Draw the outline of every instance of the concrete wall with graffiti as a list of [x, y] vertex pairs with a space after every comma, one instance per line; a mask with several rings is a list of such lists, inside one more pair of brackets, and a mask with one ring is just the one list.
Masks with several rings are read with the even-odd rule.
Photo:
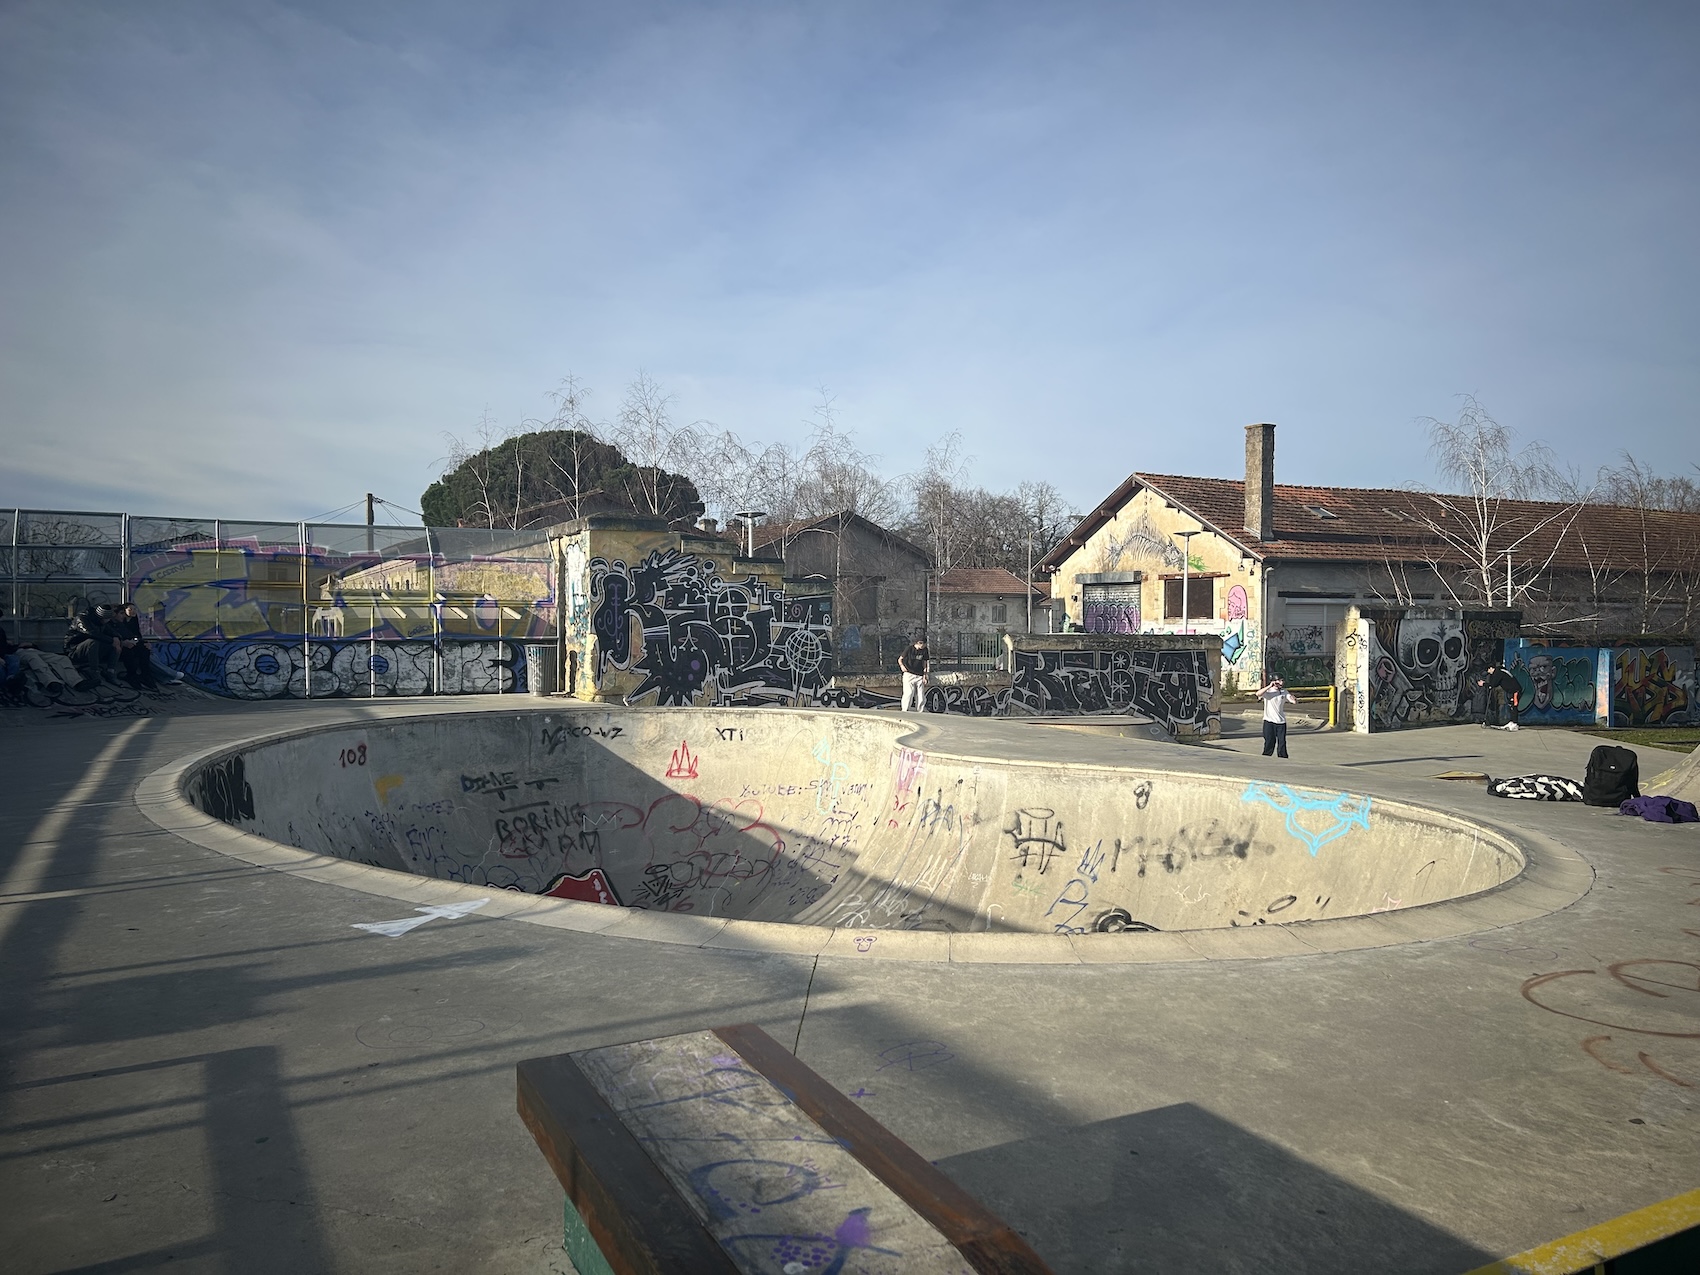
[[1006, 715], [1054, 715], [1139, 714], [1150, 716], [1176, 736], [1214, 736], [1220, 733], [1221, 689], [1224, 640], [1215, 635], [1174, 636], [1153, 634], [1137, 636], [1079, 634], [1011, 637], [1012, 686], [1001, 708]]
[[1527, 725], [1632, 727], [1689, 725], [1696, 721], [1695, 649], [1679, 645], [1599, 647], [1572, 646], [1518, 636], [1519, 616], [1514, 612], [1410, 612], [1394, 609], [1353, 608], [1337, 639], [1336, 683], [1342, 690], [1342, 719], [1358, 731], [1377, 731], [1470, 720], [1473, 679], [1495, 658], [1519, 681], [1519, 719]]
[[564, 631], [568, 676], [579, 698], [626, 704], [719, 706], [806, 705], [818, 704], [833, 678], [832, 600], [829, 594], [797, 594], [780, 578], [780, 562], [740, 557], [731, 540], [672, 531], [653, 519], [605, 517], [589, 519], [574, 528], [563, 549], [573, 613]]
[[1612, 683], [1611, 724], [1616, 727], [1636, 727], [1692, 725], [1700, 721], [1700, 711], [1696, 707], [1696, 662], [1694, 649], [1685, 645], [1618, 649], [1612, 653], [1611, 674]]
[[1505, 643], [1505, 666], [1517, 679], [1521, 688], [1518, 698], [1520, 720], [1530, 725], [1603, 725], [1609, 722], [1611, 651], [1597, 648], [1536, 646], [1523, 639], [1511, 639]]
[[190, 797], [210, 816], [307, 850], [437, 879], [625, 908], [847, 928], [846, 954], [875, 950], [883, 930], [1068, 934], [1277, 925], [1415, 906], [1492, 888], [1519, 872], [1523, 859], [1506, 838], [1443, 813], [1358, 794], [1145, 769], [1013, 765], [925, 752], [899, 743], [909, 727], [885, 715], [788, 711], [678, 714], [644, 708], [552, 706], [532, 712], [438, 715], [341, 725], [248, 748], [211, 761], [190, 779]]
[[1342, 715], [1354, 729], [1365, 733], [1469, 720], [1473, 678], [1504, 655], [1506, 640], [1516, 638], [1522, 617], [1517, 612], [1464, 612], [1352, 607], [1336, 639], [1336, 675], [1344, 705]]
[[1599, 647], [1573, 647], [1523, 639], [1506, 643], [1506, 663], [1523, 687], [1519, 702], [1523, 721], [1539, 724], [1573, 724], [1621, 727], [1689, 726], [1700, 719], [1696, 712], [1695, 655], [1693, 647], [1676, 645]]
[[[1221, 676], [1245, 685], [1254, 685], [1262, 674], [1264, 614], [1260, 573], [1232, 542], [1207, 529], [1191, 538], [1189, 560], [1178, 532], [1199, 530], [1198, 520], [1174, 508], [1150, 490], [1142, 488], [1059, 567], [1052, 580], [1052, 596], [1065, 609], [1068, 619], [1088, 632], [1115, 635], [1193, 633], [1214, 635], [1220, 639]], [[1165, 585], [1184, 574], [1193, 579], [1209, 581], [1210, 605], [1207, 612], [1189, 615], [1184, 627], [1179, 617], [1166, 616]]]
[[249, 638], [226, 641], [155, 642], [154, 652], [163, 664], [179, 671], [200, 690], [239, 699], [392, 697], [438, 694], [500, 694], [527, 690], [524, 646], [518, 642], [479, 640], [373, 641], [281, 640]]

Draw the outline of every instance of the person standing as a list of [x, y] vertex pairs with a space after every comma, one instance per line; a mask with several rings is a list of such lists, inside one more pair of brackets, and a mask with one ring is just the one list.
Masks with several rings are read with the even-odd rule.
[[902, 701], [900, 711], [925, 711], [925, 689], [930, 660], [929, 650], [923, 637], [917, 636], [912, 645], [907, 648], [899, 658], [899, 664], [902, 677]]
[[1274, 675], [1258, 693], [1258, 698], [1263, 701], [1263, 756], [1276, 755], [1281, 758], [1288, 758], [1287, 741], [1288, 726], [1285, 714], [1286, 704], [1297, 703], [1296, 698], [1285, 688], [1283, 678]]

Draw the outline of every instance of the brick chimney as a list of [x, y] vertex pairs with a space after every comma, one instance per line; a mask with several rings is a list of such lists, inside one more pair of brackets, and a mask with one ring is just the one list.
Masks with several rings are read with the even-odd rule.
[[1246, 531], [1259, 540], [1269, 541], [1275, 539], [1273, 493], [1274, 477], [1275, 425], [1270, 423], [1246, 425], [1245, 461], [1246, 465], [1244, 494], [1245, 510], [1244, 526]]
[[712, 535], [718, 533], [718, 522], [715, 518], [705, 517], [700, 520], [699, 526], [702, 531]]

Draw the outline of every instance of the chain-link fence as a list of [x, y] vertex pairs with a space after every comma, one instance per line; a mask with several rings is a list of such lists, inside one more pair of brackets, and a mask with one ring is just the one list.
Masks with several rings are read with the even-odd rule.
[[558, 631], [555, 573], [546, 532], [268, 522], [15, 509], [0, 511], [0, 583], [17, 639], [57, 648], [72, 617], [91, 604], [131, 602], [156, 659], [208, 691], [243, 698], [350, 696], [519, 691], [525, 687], [524, 644], [553, 641]]

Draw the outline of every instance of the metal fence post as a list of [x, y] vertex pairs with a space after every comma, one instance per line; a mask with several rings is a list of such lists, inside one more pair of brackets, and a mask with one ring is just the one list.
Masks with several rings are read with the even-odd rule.
[[302, 593], [302, 631], [305, 692], [308, 699], [312, 698], [312, 669], [310, 636], [311, 630], [308, 562], [306, 524], [301, 521], [298, 525], [298, 546]]
[[431, 529], [426, 527], [426, 541], [427, 593], [430, 600], [432, 619], [433, 668], [432, 695], [441, 695], [442, 664], [441, 602], [436, 589], [436, 553], [434, 537]]

